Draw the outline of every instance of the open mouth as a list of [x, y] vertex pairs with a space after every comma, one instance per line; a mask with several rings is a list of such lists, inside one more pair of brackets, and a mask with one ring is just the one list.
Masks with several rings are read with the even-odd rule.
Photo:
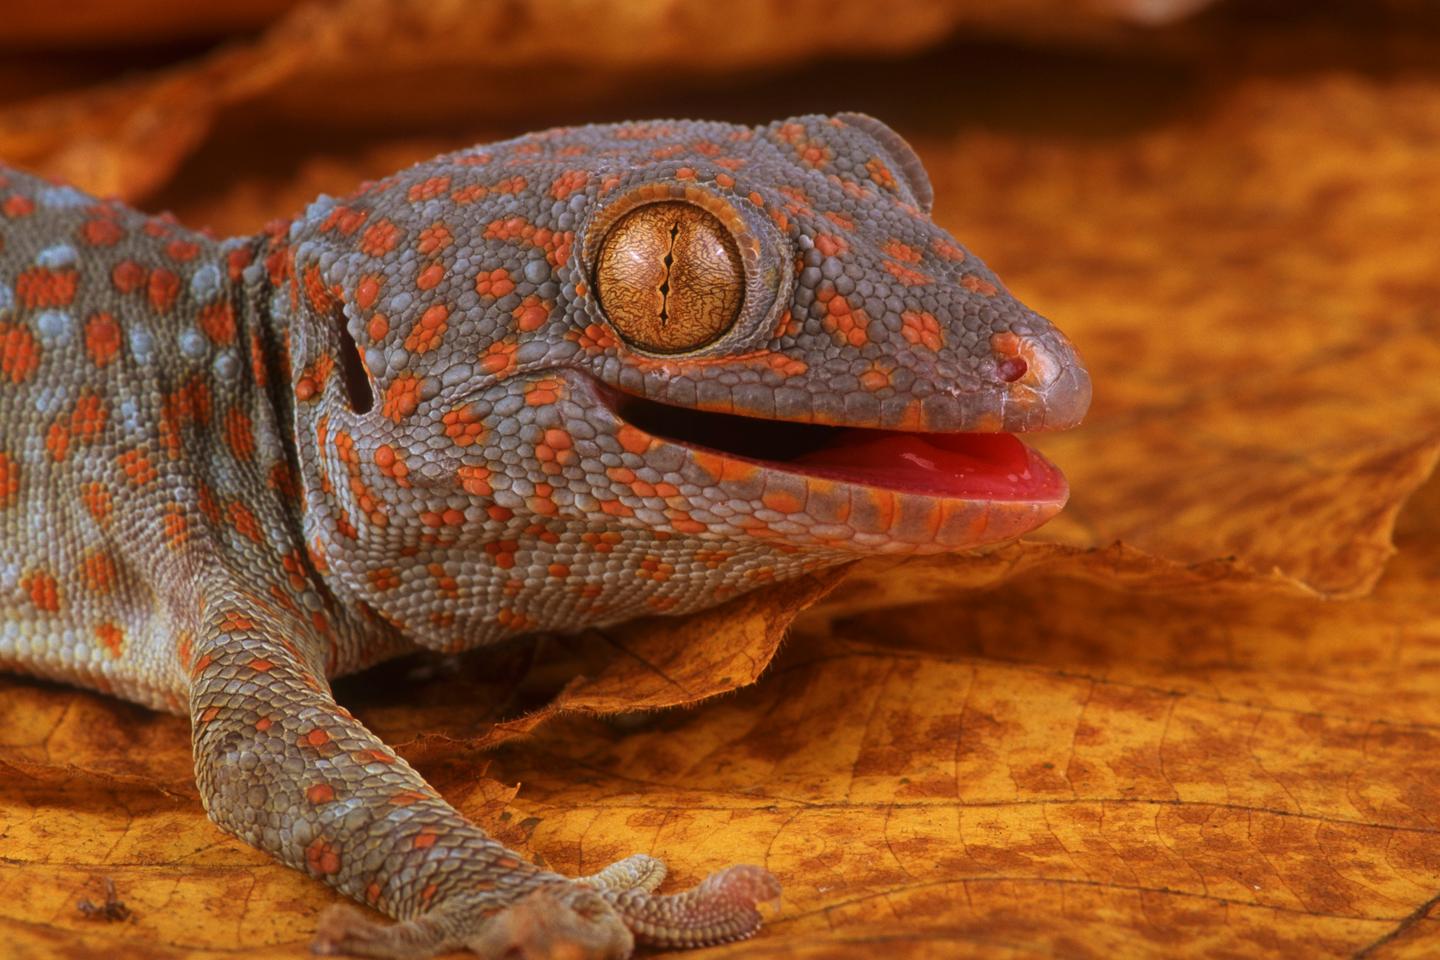
[[622, 420], [655, 437], [784, 473], [942, 500], [1054, 505], [1056, 511], [1068, 496], [1068, 487], [1060, 471], [1010, 433], [926, 433], [824, 425], [757, 418], [677, 407], [602, 387], [605, 402]]

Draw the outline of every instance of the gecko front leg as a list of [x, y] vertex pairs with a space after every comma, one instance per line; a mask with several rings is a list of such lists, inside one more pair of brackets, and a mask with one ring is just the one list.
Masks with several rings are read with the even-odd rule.
[[633, 856], [580, 881], [540, 869], [493, 839], [447, 804], [411, 767], [335, 702], [322, 675], [319, 636], [299, 618], [271, 612], [238, 589], [211, 589], [202, 603], [190, 694], [197, 779], [208, 814], [220, 827], [401, 923], [381, 925], [350, 908], [333, 910], [323, 918], [314, 947], [320, 952], [412, 958], [463, 947], [487, 957], [550, 956], [561, 943], [577, 958], [628, 958], [636, 939], [664, 946], [700, 946], [746, 937], [760, 925], [755, 903], [776, 897], [779, 886], [764, 869], [742, 866], [719, 872], [691, 891], [665, 897], [651, 893], [664, 877], [664, 865], [650, 857]]

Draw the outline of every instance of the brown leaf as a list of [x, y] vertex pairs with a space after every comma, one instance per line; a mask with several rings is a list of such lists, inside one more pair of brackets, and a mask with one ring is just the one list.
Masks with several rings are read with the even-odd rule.
[[682, 883], [731, 858], [765, 863], [786, 883], [786, 909], [764, 937], [733, 955], [765, 957], [804, 947], [826, 956], [864, 956], [881, 947], [932, 955], [957, 948], [1087, 956], [1350, 956], [1398, 931], [1440, 888], [1436, 811], [1440, 796], [1440, 601], [1432, 586], [1440, 564], [1440, 483], [1431, 483], [1402, 531], [1402, 549], [1372, 598], [1332, 603], [1262, 594], [1216, 606], [1169, 595], [1143, 598], [1047, 577], [974, 597], [963, 607], [941, 604], [842, 620], [832, 633], [797, 636], [761, 684], [697, 713], [666, 715], [648, 729], [619, 734], [593, 722], [566, 719], [500, 751], [494, 771], [524, 781], [515, 815], [536, 818], [535, 846], [558, 869], [587, 870], [633, 849], [677, 860]]
[[[1166, 22], [1207, 4], [1210, 0], [1116, 0], [1076, 5], [1055, 0], [1035, 0], [1007, 5], [967, 0], [914, 0], [880, 18], [867, 2], [818, 0], [777, 4], [754, 0], [715, 5], [671, 0], [641, 4], [582, 4], [537, 0], [528, 3], [448, 4], [417, 0], [349, 0], [336, 4], [307, 3], [292, 10], [257, 39], [111, 85], [54, 95], [0, 113], [0, 155], [104, 195], [136, 198], [148, 195], [172, 176], [182, 160], [205, 138], [221, 112], [259, 101], [269, 112], [340, 124], [404, 123], [458, 117], [517, 118], [543, 104], [581, 104], [657, 82], [824, 57], [894, 54], [934, 44], [962, 25], [1047, 34], [1090, 31], [1111, 21]], [[190, 11], [171, 15], [158, 6], [151, 14], [162, 37], [205, 32]], [[21, 36], [54, 37], [46, 19], [17, 24]], [[235, 16], [235, 24], [262, 22], [262, 11]], [[88, 22], [103, 25], [105, 13], [97, 10]]]

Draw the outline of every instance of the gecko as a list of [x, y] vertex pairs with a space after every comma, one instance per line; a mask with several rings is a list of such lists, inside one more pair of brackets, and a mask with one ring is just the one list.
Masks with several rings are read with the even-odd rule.
[[221, 828], [390, 919], [337, 903], [317, 920], [316, 952], [411, 958], [462, 948], [486, 957], [629, 957], [636, 946], [698, 948], [754, 935], [779, 880], [758, 864], [726, 867], [689, 890], [663, 894], [664, 861], [639, 853], [587, 877], [569, 878], [529, 863], [459, 814], [402, 759], [333, 700], [329, 680], [415, 649], [455, 652], [541, 632], [601, 627], [644, 615], [689, 613], [761, 586], [872, 554], [914, 555], [967, 550], [1016, 538], [1057, 514], [1069, 495], [1063, 474], [1015, 435], [1076, 426], [1090, 404], [1090, 379], [1070, 340], [1009, 293], [990, 269], [932, 220], [933, 189], [918, 155], [892, 128], [864, 114], [795, 117], [756, 127], [717, 122], [655, 121], [560, 128], [450, 153], [311, 205], [295, 219], [227, 240], [5, 166], [0, 175], [0, 669], [62, 681], [190, 717], [196, 781], [207, 814]]

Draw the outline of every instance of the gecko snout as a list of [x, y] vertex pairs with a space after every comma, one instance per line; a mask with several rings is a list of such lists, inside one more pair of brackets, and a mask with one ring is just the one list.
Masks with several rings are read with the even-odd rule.
[[1088, 410], [1092, 389], [1089, 375], [1076, 350], [1067, 338], [1053, 330], [1038, 334], [1019, 334], [1008, 331], [994, 335], [990, 342], [995, 354], [994, 376], [1001, 393], [1000, 429], [1009, 432], [1026, 432], [1040, 430], [1062, 430], [1078, 425]]

